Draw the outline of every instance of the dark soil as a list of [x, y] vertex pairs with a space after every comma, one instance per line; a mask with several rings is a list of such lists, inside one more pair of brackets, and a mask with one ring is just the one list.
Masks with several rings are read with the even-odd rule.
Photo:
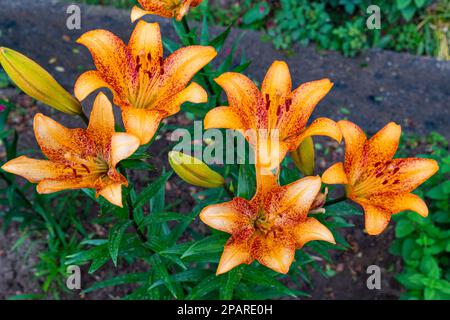
[[[425, 134], [435, 130], [449, 138], [450, 63], [430, 58], [384, 51], [372, 50], [354, 59], [345, 58], [334, 52], [318, 52], [313, 48], [294, 48], [294, 55], [288, 56], [275, 50], [271, 44], [261, 42], [259, 32], [247, 32], [240, 45], [253, 62], [247, 72], [253, 79], [261, 81], [267, 69], [274, 59], [286, 60], [290, 66], [294, 84], [327, 77], [335, 83], [333, 90], [316, 109], [314, 116], [327, 116], [337, 120], [346, 117], [358, 123], [371, 134], [390, 121], [396, 121], [407, 131]], [[129, 12], [116, 9], [82, 5], [82, 30], [70, 31], [65, 26], [67, 4], [49, 0], [24, 0], [18, 1], [0, 0], [0, 46], [10, 47], [26, 54], [45, 66], [59, 81], [71, 91], [77, 76], [92, 67], [89, 52], [74, 42], [79, 35], [94, 28], [104, 28], [112, 31], [127, 40], [134, 26], [129, 21]], [[399, 260], [389, 254], [388, 250], [393, 238], [393, 224], [380, 237], [370, 237], [362, 232], [363, 218], [357, 218], [354, 222], [359, 228], [347, 229], [345, 236], [352, 245], [352, 250], [333, 253], [335, 265], [330, 266], [337, 274], [326, 280], [315, 272], [312, 299], [396, 299], [399, 295], [399, 287], [393, 278], [401, 267]], [[24, 263], [23, 254], [10, 249], [20, 235], [15, 228], [10, 228], [6, 234], [0, 233], [0, 299], [20, 293], [37, 293], [39, 287], [31, 267], [36, 261], [36, 251], [32, 252]], [[50, 115], [65, 124], [71, 126], [83, 125], [76, 119], [72, 119], [41, 105], [37, 106], [24, 95], [18, 95], [15, 89], [0, 90], [0, 97], [10, 98], [28, 113], [16, 112], [9, 123], [22, 131], [19, 146], [21, 150], [37, 147], [30, 128], [33, 115], [38, 112]], [[194, 203], [190, 194], [195, 193], [196, 189], [181, 183], [174, 176], [166, 187], [168, 202], [183, 199], [178, 210], [189, 213]], [[166, 155], [170, 145], [166, 135], [161, 135], [151, 148], [152, 162], [158, 170], [167, 165]], [[382, 268], [382, 290], [368, 290], [366, 285], [367, 267], [375, 264]], [[93, 276], [83, 279], [86, 284], [128, 271], [129, 266], [119, 266], [118, 270], [108, 265]], [[132, 289], [127, 287], [111, 290], [102, 290], [80, 298], [97, 299], [113, 299], [128, 293]], [[163, 36], [176, 39], [169, 21], [152, 17], [148, 19], [160, 22]], [[134, 180], [141, 185], [147, 183], [156, 173], [133, 175]], [[181, 114], [170, 119], [170, 123], [186, 124], [186, 120]], [[240, 34], [242, 30], [233, 30], [231, 39]], [[88, 111], [92, 101], [87, 100], [85, 106]], [[145, 270], [146, 266], [132, 266], [140, 270]], [[323, 168], [327, 163], [325, 159], [319, 162]], [[80, 297], [66, 294], [66, 298]]]

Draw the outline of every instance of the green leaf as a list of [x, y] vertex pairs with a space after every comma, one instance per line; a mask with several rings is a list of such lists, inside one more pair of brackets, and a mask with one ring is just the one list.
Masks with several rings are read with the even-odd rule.
[[200, 38], [200, 44], [203, 45], [207, 45], [209, 42], [210, 35], [209, 32], [208, 20], [208, 16], [206, 13], [203, 17], [201, 33]]
[[117, 260], [120, 247], [124, 232], [125, 232], [127, 228], [131, 225], [132, 221], [127, 221], [123, 222], [120, 222], [114, 225], [111, 229], [109, 233], [108, 247], [111, 258], [115, 266], [117, 266]]
[[198, 241], [193, 244], [185, 251], [181, 257], [182, 259], [193, 255], [203, 255], [207, 253], [214, 253], [222, 251], [226, 241], [227, 241], [228, 235], [221, 233], [214, 235], [210, 236]]
[[145, 217], [142, 221], [140, 226], [143, 227], [147, 226], [154, 223], [159, 223], [171, 221], [176, 221], [181, 220], [185, 218], [185, 216], [180, 213], [176, 212], [153, 212], [155, 213], [151, 213]]
[[251, 9], [246, 12], [242, 18], [243, 25], [244, 24], [249, 25], [258, 22], [262, 20], [268, 15], [270, 11], [270, 7], [268, 3], [266, 2], [260, 2], [256, 4], [251, 8]]
[[414, 225], [408, 220], [406, 219], [402, 219], [404, 220], [401, 220], [397, 223], [395, 231], [396, 235], [397, 238], [401, 238], [406, 236], [412, 233], [415, 229]]
[[147, 281], [149, 276], [148, 273], [136, 273], [126, 274], [115, 277], [102, 281], [96, 282], [90, 287], [82, 291], [81, 293], [84, 294], [100, 289], [121, 285], [138, 283]]
[[153, 165], [138, 159], [125, 159], [120, 162], [121, 166], [127, 169], [141, 170], [145, 170], [150, 171], [154, 170], [154, 169]]
[[254, 195], [256, 187], [255, 174], [251, 166], [247, 164], [240, 164], [239, 167], [238, 185], [237, 192], [237, 196], [250, 200], [253, 195]]
[[326, 207], [326, 215], [329, 216], [333, 215], [342, 216], [349, 216], [362, 215], [362, 211], [360, 209], [348, 202], [338, 202], [340, 203], [333, 204]]
[[403, 17], [406, 21], [410, 21], [416, 12], [416, 8], [413, 6], [408, 6], [408, 7], [402, 10], [401, 13]]
[[293, 297], [297, 297], [296, 293], [275, 279], [269, 276], [265, 273], [254, 268], [247, 268], [245, 273], [243, 275], [243, 279], [253, 284], [268, 287], [273, 289], [277, 289], [277, 290], [285, 295], [288, 295]]
[[399, 10], [403, 10], [405, 8], [409, 6], [412, 1], [413, 0], [396, 0], [397, 7]]
[[164, 174], [157, 179], [148, 186], [137, 196], [135, 201], [134, 202], [133, 206], [135, 209], [139, 208], [149, 201], [160, 189], [164, 187], [167, 181], [171, 176], [172, 175], [172, 171], [168, 172], [168, 173]]
[[423, 275], [418, 273], [414, 274], [409, 274], [403, 273], [396, 276], [397, 281], [398, 281], [406, 288], [410, 290], [419, 290], [423, 288], [424, 287], [423, 282], [424, 279], [426, 279]]
[[439, 279], [440, 277], [441, 272], [437, 261], [434, 257], [430, 256], [424, 256], [421, 262], [420, 269], [422, 273], [427, 275], [428, 278], [435, 279]]
[[424, 299], [427, 300], [431, 300], [435, 299], [436, 291], [435, 289], [427, 287], [425, 287], [424, 292]]
[[164, 48], [168, 50], [171, 54], [172, 53], [180, 48], [180, 46], [179, 44], [164, 37], [162, 41], [163, 41]]
[[414, 0], [414, 1], [416, 5], [416, 7], [421, 8], [426, 4], [427, 0]]
[[172, 280], [166, 267], [159, 255], [156, 254], [151, 257], [150, 261], [152, 265], [154, 273], [155, 278], [162, 280], [167, 289], [168, 289], [175, 299], [176, 297], [177, 299], [177, 292], [172, 281]]
[[76, 253], [67, 256], [66, 258], [65, 265], [80, 265], [88, 261], [100, 258], [104, 258], [109, 259], [110, 257], [107, 244], [103, 244], [98, 246], [97, 246], [88, 250], [80, 251]]
[[4, 89], [9, 87], [11, 83], [11, 82], [7, 74], [2, 70], [0, 70], [0, 89]]
[[213, 291], [220, 287], [221, 283], [220, 279], [216, 275], [212, 275], [204, 279], [198, 285], [192, 289], [191, 293], [185, 298], [188, 300], [195, 300], [204, 298], [207, 295]]
[[220, 34], [209, 43], [209, 45], [214, 47], [218, 53], [222, 48], [231, 30], [231, 26], [229, 26]]
[[426, 196], [434, 200], [445, 200], [449, 199], [450, 195], [450, 180], [448, 180], [436, 186], [429, 190], [426, 194]]
[[225, 274], [222, 278], [223, 286], [222, 284], [222, 288], [220, 291], [220, 300], [231, 300], [233, 297], [233, 295], [235, 288], [239, 283], [242, 277], [244, 270], [245, 266], [238, 266]]

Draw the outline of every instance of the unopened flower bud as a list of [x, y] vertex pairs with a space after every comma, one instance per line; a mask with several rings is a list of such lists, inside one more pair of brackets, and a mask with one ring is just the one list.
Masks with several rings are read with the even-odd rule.
[[189, 156], [178, 151], [171, 151], [168, 156], [170, 165], [180, 178], [189, 184], [201, 187], [210, 188], [214, 188], [223, 186], [225, 182], [224, 178], [218, 173], [209, 168], [205, 163], [194, 157]]
[[72, 115], [80, 115], [82, 111], [81, 103], [68, 92], [45, 70], [35, 62], [18, 52], [8, 48], [0, 47], [0, 63], [5, 71], [14, 83], [24, 92], [31, 97], [60, 111]]
[[312, 137], [306, 137], [301, 143], [299, 147], [295, 150], [291, 152], [291, 156], [297, 168], [306, 176], [310, 176], [314, 174], [315, 159], [314, 150], [314, 143]]

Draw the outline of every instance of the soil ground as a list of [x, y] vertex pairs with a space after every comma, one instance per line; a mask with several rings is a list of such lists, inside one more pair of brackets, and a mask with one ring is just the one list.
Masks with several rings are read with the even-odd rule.
[[[246, 73], [256, 80], [261, 81], [267, 69], [275, 58], [289, 62], [295, 85], [312, 80], [328, 77], [335, 83], [334, 88], [315, 110], [313, 117], [327, 116], [337, 120], [346, 117], [367, 129], [368, 133], [373, 133], [390, 121], [398, 122], [407, 131], [423, 134], [436, 131], [449, 138], [450, 63], [430, 58], [373, 49], [356, 58], [348, 59], [335, 52], [317, 52], [313, 47], [293, 49], [294, 54], [289, 56], [275, 50], [271, 44], [260, 41], [261, 33], [247, 31], [239, 46], [246, 52], [246, 56], [253, 61]], [[82, 30], [69, 31], [66, 27], [66, 9], [68, 4], [50, 0], [24, 0], [18, 1], [0, 0], [0, 46], [6, 46], [22, 52], [42, 64], [70, 91], [78, 75], [92, 67], [90, 57], [86, 49], [74, 43], [80, 34], [92, 29], [101, 28], [111, 30], [125, 40], [133, 30], [128, 11], [92, 6], [82, 6]], [[388, 249], [393, 237], [393, 224], [387, 231], [378, 237], [369, 237], [357, 228], [347, 231], [345, 237], [354, 245], [350, 251], [333, 253], [335, 265], [330, 266], [337, 274], [328, 280], [315, 273], [312, 299], [398, 299], [400, 288], [393, 278], [401, 267], [399, 260], [389, 254]], [[0, 299], [16, 294], [37, 292], [38, 284], [30, 267], [36, 260], [37, 247], [25, 260], [22, 253], [10, 249], [20, 235], [15, 228], [11, 228], [5, 233], [0, 233]], [[9, 88], [0, 91], [0, 96], [10, 98], [31, 112], [14, 117], [11, 124], [23, 131], [19, 145], [20, 150], [36, 146], [30, 129], [32, 116], [38, 111], [53, 117], [70, 126], [82, 125], [78, 120], [69, 119], [44, 106], [36, 106], [26, 97]], [[168, 194], [169, 200], [182, 197], [181, 212], [189, 212], [194, 202], [190, 194], [197, 190], [176, 182], [176, 178], [172, 178]], [[168, 149], [167, 137], [163, 136], [151, 148], [152, 162], [157, 169], [167, 165], [165, 155]], [[366, 284], [368, 265], [378, 264], [382, 269], [382, 290], [368, 290]], [[102, 290], [83, 298], [94, 299], [111, 299], [127, 293], [131, 288], [121, 288], [113, 290]], [[175, 39], [170, 22], [152, 16], [148, 20], [160, 22], [163, 36]], [[122, 272], [109, 266], [88, 280], [104, 279]], [[182, 115], [170, 119], [170, 123], [187, 123]], [[227, 48], [242, 31], [233, 29]], [[354, 224], [363, 226], [362, 218], [355, 218]], [[152, 177], [144, 175], [135, 178], [147, 181]], [[92, 101], [88, 100], [85, 105], [87, 111]]]

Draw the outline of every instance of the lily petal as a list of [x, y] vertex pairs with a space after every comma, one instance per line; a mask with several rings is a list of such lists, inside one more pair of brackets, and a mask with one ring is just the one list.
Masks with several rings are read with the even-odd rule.
[[141, 145], [148, 143], [152, 139], [158, 128], [160, 123], [164, 116], [159, 111], [136, 108], [129, 107], [122, 110], [122, 118], [127, 132], [134, 135], [139, 138]]
[[95, 152], [95, 146], [92, 145], [92, 141], [88, 139], [83, 129], [68, 129], [50, 118], [39, 113], [34, 116], [34, 130], [36, 139], [42, 151], [47, 157], [49, 160], [63, 163], [68, 161], [67, 156], [73, 156], [80, 155], [85, 152], [86, 149], [92, 149], [93, 155]]
[[134, 23], [135, 21], [148, 14], [153, 14], [153, 13], [142, 9], [137, 6], [133, 6], [130, 17], [131, 18], [131, 22]]
[[252, 256], [265, 266], [277, 272], [284, 274], [288, 273], [290, 266], [294, 260], [295, 248], [295, 242], [291, 236], [287, 235], [277, 235], [276, 237], [271, 233], [264, 235], [256, 233], [254, 236], [251, 246], [251, 250]]
[[109, 88], [111, 91], [112, 89], [103, 79], [100, 73], [96, 70], [92, 70], [86, 72], [79, 76], [75, 83], [74, 92], [76, 97], [79, 101], [83, 101], [87, 96], [96, 90], [104, 87]]
[[135, 82], [132, 80], [136, 78], [136, 64], [129, 50], [122, 40], [112, 33], [105, 30], [93, 30], [82, 35], [77, 42], [87, 47], [91, 53], [96, 67], [98, 71], [104, 79], [108, 79], [108, 84], [113, 88], [113, 92], [116, 100], [127, 100], [126, 95]]
[[339, 129], [340, 128], [344, 138], [345, 142], [345, 157], [344, 168], [348, 178], [350, 184], [354, 184], [361, 174], [363, 167], [363, 149], [366, 142], [366, 137], [364, 133], [359, 126], [349, 121], [343, 120], [338, 122]]
[[164, 99], [160, 102], [156, 102], [154, 109], [166, 114], [165, 117], [176, 113], [180, 110], [180, 106], [185, 102], [198, 103], [203, 103], [207, 102], [208, 95], [206, 91], [198, 84], [193, 81], [190, 85], [174, 96], [170, 99]]
[[224, 89], [227, 95], [230, 107], [235, 108], [235, 111], [239, 114], [242, 123], [248, 128], [256, 128], [256, 115], [258, 111], [264, 104], [260, 91], [250, 79], [243, 75], [238, 73], [229, 72], [223, 74], [214, 80]]
[[138, 148], [140, 144], [139, 138], [133, 135], [126, 133], [119, 132], [113, 134], [111, 141], [111, 165], [114, 169], [118, 162], [131, 156]]
[[105, 187], [98, 192], [98, 194], [102, 196], [108, 201], [113, 204], [122, 208], [123, 207], [122, 200], [122, 189], [121, 191], [122, 185], [119, 183], [113, 183], [115, 184], [110, 184]]
[[286, 155], [289, 149], [287, 144], [279, 141], [278, 137], [274, 137], [267, 139], [260, 136], [258, 137], [257, 154], [256, 165], [259, 167], [269, 171], [277, 168]]
[[111, 143], [111, 138], [115, 131], [114, 124], [114, 116], [112, 108], [112, 105], [108, 99], [103, 93], [99, 93], [94, 102], [93, 108], [91, 113], [88, 127], [87, 132], [89, 136], [96, 144], [100, 146], [100, 150], [106, 157], [110, 141]]
[[224, 248], [216, 273], [218, 275], [225, 273], [237, 266], [244, 263], [249, 265], [253, 260], [248, 243], [252, 233], [244, 232], [235, 235], [230, 238]]
[[247, 200], [240, 198], [235, 198], [231, 201], [219, 204], [210, 205], [203, 209], [200, 214], [200, 218], [204, 223], [213, 228], [218, 230], [232, 234], [240, 230], [247, 229], [250, 225], [250, 220], [256, 213]]
[[145, 56], [145, 60], [146, 59], [150, 61], [151, 65], [146, 68], [148, 70], [158, 67], [160, 62], [163, 57], [163, 48], [161, 36], [160, 28], [158, 23], [148, 23], [144, 21], [139, 21], [134, 30], [130, 38], [129, 42], [128, 47], [133, 57]]
[[90, 175], [83, 175], [80, 177], [69, 177], [71, 178], [66, 177], [59, 179], [44, 179], [40, 181], [36, 188], [37, 192], [41, 194], [47, 194], [69, 189], [74, 190], [74, 189], [89, 188], [93, 188], [95, 185], [95, 181], [97, 180], [98, 176], [92, 174]]
[[323, 173], [322, 178], [323, 183], [328, 184], [348, 184], [348, 180], [345, 172], [343, 162], [339, 162], [334, 164], [330, 167]]
[[365, 199], [358, 199], [353, 200], [362, 206], [364, 210], [365, 214], [365, 229], [369, 235], [377, 235], [381, 233], [385, 230], [388, 225], [391, 218], [391, 213], [387, 210], [383, 208], [376, 206], [372, 205]]
[[422, 158], [400, 158], [396, 159], [393, 159], [390, 165], [395, 170], [393, 171], [399, 170], [385, 180], [381, 179], [385, 184], [380, 184], [378, 188], [372, 192], [375, 194], [384, 193], [409, 193], [415, 189], [433, 175], [439, 170], [438, 164], [435, 160]]
[[411, 193], [405, 194], [389, 194], [369, 197], [366, 201], [368, 203], [378, 207], [383, 208], [390, 213], [395, 214], [402, 211], [409, 210], [417, 212], [420, 216], [426, 217], [428, 214], [428, 209], [426, 204], [420, 197], [416, 195]]
[[401, 127], [393, 122], [388, 124], [367, 141], [365, 151], [366, 165], [370, 171], [373, 169], [374, 164], [381, 162], [382, 163], [392, 159], [395, 154], [397, 150], [400, 139], [401, 131]]
[[212, 60], [213, 60], [217, 53], [213, 47], [207, 46], [189, 46], [177, 50], [168, 57], [164, 62], [162, 68], [163, 74], [159, 83], [158, 82], [159, 97], [169, 97], [185, 88], [189, 81], [193, 78], [195, 74]]
[[342, 139], [342, 135], [341, 131], [336, 122], [330, 119], [326, 118], [318, 118], [311, 123], [301, 134], [288, 139], [289, 142], [294, 146], [291, 150], [295, 150], [305, 138], [313, 136], [327, 136], [335, 140], [340, 143]]
[[272, 212], [275, 214], [279, 214], [283, 213], [280, 222], [285, 228], [297, 223], [298, 219], [305, 220], [310, 208], [321, 188], [321, 179], [317, 176], [308, 176], [285, 186], [273, 190], [268, 196], [266, 202], [266, 206], [270, 206], [265, 210], [268, 212]]
[[285, 126], [284, 136], [295, 133], [299, 133], [303, 130], [316, 106], [326, 95], [331, 89], [333, 85], [329, 79], [323, 79], [321, 80], [313, 81], [303, 84], [292, 92], [292, 102], [290, 108], [289, 116]]
[[271, 66], [268, 71], [262, 84], [261, 89], [262, 96], [266, 98], [266, 104], [270, 103], [268, 114], [269, 128], [274, 128], [276, 124], [275, 122], [278, 118], [277, 114], [279, 111], [280, 106], [284, 103], [291, 93], [292, 86], [292, 82], [290, 72], [288, 66], [285, 62], [281, 61], [275, 61]]
[[213, 128], [235, 129], [236, 130], [242, 129], [246, 129], [241, 121], [241, 116], [236, 112], [236, 108], [221, 106], [222, 107], [217, 107], [209, 111], [206, 115], [204, 119], [204, 126], [205, 130]]
[[2, 166], [2, 169], [7, 172], [22, 176], [30, 182], [35, 183], [47, 178], [56, 178], [63, 174], [65, 166], [60, 164], [55, 163], [47, 160], [42, 160], [34, 159], [24, 156], [19, 157], [9, 161]]
[[327, 227], [314, 218], [308, 218], [305, 222], [301, 223], [293, 229], [293, 232], [296, 242], [297, 249], [303, 247], [307, 242], [315, 240], [320, 240], [329, 242], [334, 244], [336, 243], [334, 239], [333, 235]]

